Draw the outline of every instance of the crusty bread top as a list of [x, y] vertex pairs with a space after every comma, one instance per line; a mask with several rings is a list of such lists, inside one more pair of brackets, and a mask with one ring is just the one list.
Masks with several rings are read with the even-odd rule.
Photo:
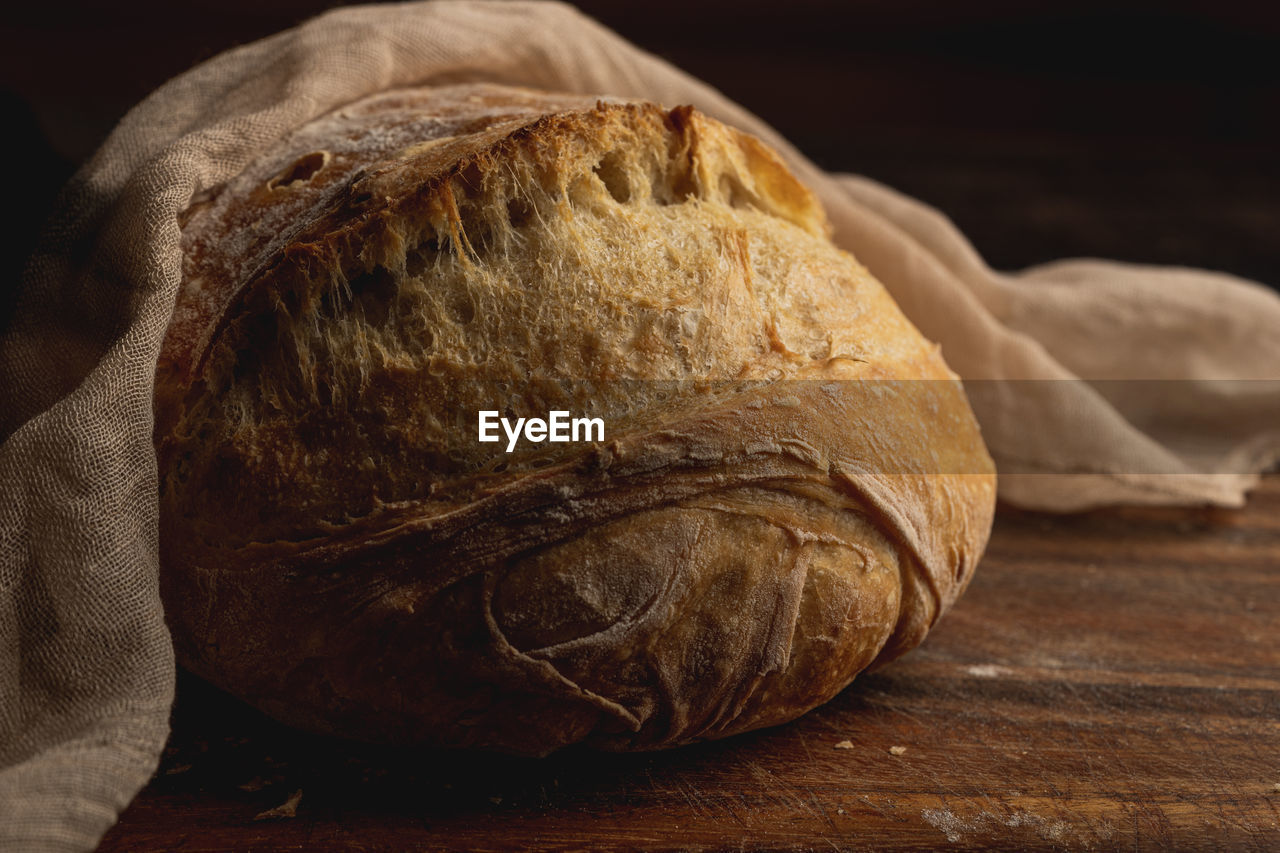
[[[230, 444], [217, 452], [245, 459], [255, 479], [296, 491], [271, 524], [240, 518], [241, 541], [307, 536], [390, 504], [438, 493], [446, 480], [501, 464], [509, 473], [577, 451], [570, 445], [542, 445], [511, 456], [474, 440], [474, 413], [488, 407], [528, 416], [559, 408], [605, 416], [612, 433], [659, 420], [672, 405], [694, 400], [691, 392], [660, 381], [819, 378], [836, 369], [851, 378], [948, 378], [951, 374], [865, 269], [826, 240], [826, 220], [810, 192], [758, 141], [691, 111], [480, 86], [380, 94], [307, 125], [211, 197], [193, 205], [184, 228], [186, 278], [160, 362], [158, 432], [201, 440], [167, 444], [197, 466], [216, 431]], [[352, 483], [352, 460], [365, 462], [367, 481]], [[381, 432], [349, 427], [387, 421]], [[621, 380], [659, 381], [635, 387]]]
[[[193, 201], [183, 217], [184, 280], [160, 359], [161, 367], [191, 377], [203, 360], [233, 298], [284, 260], [284, 248], [324, 238], [339, 218], [348, 229], [353, 206], [362, 224], [385, 225], [385, 218], [403, 215], [406, 202], [400, 188], [415, 184], [424, 198], [467, 170], [492, 169], [518, 149], [528, 155], [552, 145], [570, 126], [610, 143], [610, 130], [629, 121], [611, 110], [670, 124], [698, 121], [673, 142], [687, 149], [668, 152], [680, 161], [675, 172], [653, 162], [652, 200], [668, 204], [695, 190], [679, 182], [702, 179], [701, 193], [734, 197], [732, 203], [746, 203], [740, 181], [747, 180], [757, 204], [813, 233], [826, 232], [825, 215], [810, 192], [755, 138], [703, 120], [686, 109], [667, 114], [654, 105], [480, 84], [385, 92], [320, 117], [270, 149], [232, 181]], [[617, 194], [625, 177], [603, 162], [595, 173]], [[701, 175], [688, 174], [695, 164], [691, 145], [712, 134], [696, 162]], [[600, 110], [590, 119], [580, 113]], [[719, 163], [726, 154], [733, 162]]]

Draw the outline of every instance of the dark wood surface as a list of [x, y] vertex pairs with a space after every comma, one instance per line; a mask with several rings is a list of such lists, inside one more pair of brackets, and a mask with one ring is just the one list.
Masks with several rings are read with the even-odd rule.
[[[534, 849], [1075, 850], [1279, 850], [1280, 846], [1280, 476], [1269, 476], [1245, 509], [1118, 510], [1063, 517], [1001, 509], [987, 555], [969, 591], [921, 648], [792, 724], [732, 739], [664, 753], [621, 755], [570, 752], [538, 760], [372, 748], [292, 733], [192, 679], [182, 680], [172, 742], [157, 775], [102, 844], [105, 851]], [[272, 813], [300, 794], [293, 817]]]

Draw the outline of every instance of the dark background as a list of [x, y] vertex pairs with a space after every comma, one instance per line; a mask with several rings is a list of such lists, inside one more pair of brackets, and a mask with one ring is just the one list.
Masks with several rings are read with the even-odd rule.
[[[1061, 257], [1086, 255], [1222, 269], [1276, 286], [1280, 279], [1280, 4], [1205, 1], [1049, 2], [920, 0], [754, 4], [722, 0], [652, 0], [642, 3], [585, 1], [580, 7], [642, 46], [703, 78], [765, 118], [823, 166], [865, 174], [936, 205], [952, 217], [996, 268], [1016, 268]], [[194, 0], [181, 4], [147, 0], [133, 4], [29, 3], [9, 12], [0, 34], [0, 106], [6, 121], [8, 207], [19, 214], [8, 227], [3, 259], [6, 281], [12, 281], [58, 189], [129, 107], [163, 81], [225, 48], [275, 32], [336, 4], [322, 0]]]

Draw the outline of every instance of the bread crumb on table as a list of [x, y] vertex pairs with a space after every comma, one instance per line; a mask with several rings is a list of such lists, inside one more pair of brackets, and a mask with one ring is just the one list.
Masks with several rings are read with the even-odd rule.
[[262, 820], [280, 818], [292, 818], [296, 817], [297, 808], [300, 802], [302, 795], [302, 790], [298, 789], [281, 805], [262, 812], [255, 816], [254, 820]]
[[839, 749], [853, 749], [854, 747], [853, 743], [849, 740], [842, 740], [834, 745], [834, 748]]
[[895, 756], [899, 756], [904, 754], [908, 749], [904, 746], [891, 746], [889, 749], [889, 753]]

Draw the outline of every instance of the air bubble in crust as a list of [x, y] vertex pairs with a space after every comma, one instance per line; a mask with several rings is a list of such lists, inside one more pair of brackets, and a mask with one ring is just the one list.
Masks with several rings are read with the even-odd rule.
[[309, 153], [301, 157], [273, 179], [268, 182], [268, 189], [273, 190], [292, 188], [300, 184], [307, 184], [326, 166], [331, 158], [331, 154], [327, 151], [322, 150]]

